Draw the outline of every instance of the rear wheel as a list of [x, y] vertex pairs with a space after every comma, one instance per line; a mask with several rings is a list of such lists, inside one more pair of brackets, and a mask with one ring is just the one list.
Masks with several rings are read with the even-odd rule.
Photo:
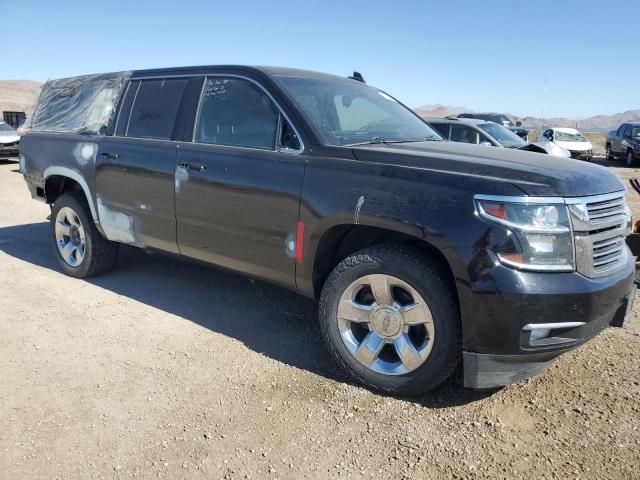
[[330, 352], [339, 365], [356, 381], [374, 390], [395, 394], [414, 395], [434, 389], [446, 380], [453, 372], [460, 358], [460, 332], [458, 307], [448, 278], [441, 265], [425, 257], [418, 251], [394, 245], [381, 245], [364, 249], [343, 260], [333, 271], [325, 283], [320, 300], [320, 322], [323, 336]]
[[54, 251], [58, 262], [66, 274], [79, 278], [85, 278], [102, 273], [113, 267], [117, 258], [118, 244], [107, 240], [100, 234], [90, 216], [86, 202], [82, 197], [73, 193], [67, 193], [60, 196], [54, 203], [50, 220]]

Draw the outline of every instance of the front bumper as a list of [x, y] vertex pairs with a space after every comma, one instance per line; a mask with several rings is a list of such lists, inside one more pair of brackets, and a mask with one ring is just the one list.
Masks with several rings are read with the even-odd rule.
[[18, 142], [16, 142], [8, 145], [2, 144], [0, 144], [0, 157], [17, 157], [19, 154], [19, 147]]
[[570, 154], [571, 158], [575, 159], [584, 160], [589, 160], [593, 157], [593, 153], [592, 150], [584, 150], [582, 151], [570, 150]]
[[[591, 279], [577, 273], [539, 273], [518, 271], [499, 265], [480, 283], [476, 284], [470, 296], [473, 318], [463, 319], [464, 344], [463, 349], [464, 378], [465, 386], [472, 388], [489, 388], [506, 385], [535, 375], [544, 369], [554, 358], [583, 344], [609, 326], [621, 326], [630, 310], [636, 288], [633, 282], [635, 270], [633, 259], [629, 255], [629, 260], [622, 269], [606, 277]], [[568, 328], [552, 329], [548, 337], [538, 340], [531, 340], [531, 332], [524, 329], [529, 324], [574, 322], [581, 325]]]

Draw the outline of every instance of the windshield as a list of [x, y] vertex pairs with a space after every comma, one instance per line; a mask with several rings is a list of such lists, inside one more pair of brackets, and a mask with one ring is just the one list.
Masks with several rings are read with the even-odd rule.
[[0, 131], [16, 131], [11, 126], [4, 122], [0, 122]]
[[578, 142], [587, 142], [588, 140], [581, 134], [579, 132], [571, 133], [559, 131], [556, 130], [554, 133], [555, 141]]
[[386, 143], [413, 142], [429, 140], [443, 140], [438, 134], [411, 111], [380, 90], [352, 80], [282, 76], [279, 79], [320, 135], [326, 145], [342, 146], [363, 143]]
[[519, 148], [527, 144], [522, 138], [506, 128], [496, 123], [484, 123], [477, 126], [499, 142], [503, 147], [510, 148]]
[[640, 137], [640, 126], [634, 126], [632, 130], [632, 137]]

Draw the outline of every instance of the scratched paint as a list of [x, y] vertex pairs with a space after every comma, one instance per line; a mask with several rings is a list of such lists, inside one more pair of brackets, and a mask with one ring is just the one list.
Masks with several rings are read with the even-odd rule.
[[103, 201], [98, 195], [97, 201], [99, 221], [103, 231], [109, 240], [130, 244], [137, 244], [135, 232], [135, 223], [133, 217], [124, 213], [115, 211], [108, 208]]
[[295, 239], [296, 237], [294, 233], [290, 233], [287, 237], [285, 241], [285, 253], [288, 257], [293, 258], [295, 258], [296, 243]]
[[188, 170], [179, 166], [176, 166], [175, 175], [175, 193], [180, 193], [181, 189], [183, 183], [189, 180], [189, 174]]
[[360, 196], [357, 202], [354, 213], [354, 222], [355, 224], [359, 224], [360, 218], [360, 212], [363, 205], [365, 201], [365, 197], [364, 196]]
[[74, 148], [72, 153], [75, 159], [79, 164], [83, 166], [89, 163], [95, 163], [98, 146], [96, 143], [86, 142], [79, 142]]

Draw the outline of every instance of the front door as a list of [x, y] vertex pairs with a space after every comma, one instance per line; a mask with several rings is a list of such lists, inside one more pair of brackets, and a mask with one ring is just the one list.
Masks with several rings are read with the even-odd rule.
[[305, 166], [304, 157], [294, 149], [300, 146], [294, 134], [296, 145], [286, 153], [281, 150], [279, 140], [287, 130], [293, 131], [269, 95], [260, 87], [246, 78], [215, 76], [206, 79], [194, 128], [194, 142], [179, 143], [176, 177], [176, 212], [179, 250], [182, 254], [289, 286], [295, 286], [295, 264], [296, 238], [299, 204]]
[[108, 239], [143, 247], [151, 247], [177, 253], [174, 189], [174, 178], [177, 156], [177, 143], [171, 140], [178, 110], [187, 79], [160, 79], [135, 80], [131, 82], [123, 99], [115, 135], [103, 137], [99, 144], [96, 166], [95, 188], [97, 211], [101, 228]]

